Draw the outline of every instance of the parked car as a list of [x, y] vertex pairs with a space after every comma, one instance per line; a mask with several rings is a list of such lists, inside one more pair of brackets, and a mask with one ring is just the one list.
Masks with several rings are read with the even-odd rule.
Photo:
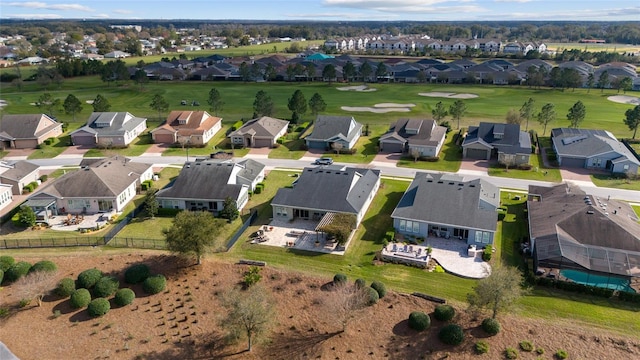
[[317, 165], [329, 165], [333, 164], [333, 159], [329, 157], [324, 157], [316, 159], [314, 163]]

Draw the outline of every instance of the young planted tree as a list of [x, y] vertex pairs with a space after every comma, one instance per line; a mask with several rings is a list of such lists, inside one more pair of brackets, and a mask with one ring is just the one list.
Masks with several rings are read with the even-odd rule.
[[33, 271], [22, 277], [13, 285], [17, 290], [18, 295], [20, 299], [29, 300], [36, 300], [39, 308], [42, 303], [42, 299], [54, 289], [56, 288], [57, 284], [56, 271]]
[[329, 321], [337, 323], [340, 327], [339, 333], [344, 333], [349, 323], [357, 314], [358, 310], [365, 308], [368, 302], [368, 288], [362, 288], [346, 282], [334, 282], [333, 287], [329, 293], [323, 299], [323, 306], [326, 310], [323, 312]]
[[601, 90], [602, 93], [604, 89], [609, 86], [610, 82], [609, 74], [608, 71], [604, 70], [600, 75], [597, 84], [598, 88], [602, 89]]
[[535, 107], [535, 101], [533, 98], [529, 98], [522, 106], [520, 109], [519, 113], [521, 118], [525, 120], [525, 131], [528, 131], [528, 125], [530, 120], [533, 119], [535, 112], [534, 105]]
[[32, 208], [28, 206], [24, 205], [23, 204], [18, 212], [18, 223], [23, 226], [26, 227], [31, 227], [35, 225], [36, 223], [36, 215]]
[[109, 102], [106, 98], [99, 94], [98, 94], [95, 99], [94, 98], [92, 105], [94, 113], [95, 112], [107, 112], [110, 110], [111, 106]]
[[220, 110], [221, 112], [225, 103], [222, 100], [220, 92], [215, 88], [213, 88], [209, 91], [209, 95], [207, 101], [207, 102], [210, 106], [210, 110], [214, 113], [217, 117]]
[[640, 105], [636, 105], [633, 109], [630, 109], [626, 110], [625, 115], [624, 123], [628, 126], [629, 130], [633, 130], [633, 139], [635, 139], [637, 130], [640, 125]]
[[307, 110], [307, 103], [305, 98], [301, 90], [295, 90], [291, 98], [289, 98], [288, 107], [292, 112], [291, 122], [297, 123], [300, 118]]
[[334, 152], [335, 150], [336, 155], [339, 155], [344, 146], [343, 145], [342, 143], [338, 142], [334, 142], [332, 143], [331, 144], [331, 148]]
[[161, 120], [163, 119], [162, 113], [167, 111], [169, 108], [169, 104], [163, 96], [159, 94], [155, 94], [157, 95], [154, 95], [150, 104], [150, 108], [158, 112], [158, 119]]
[[417, 162], [419, 158], [420, 160], [421, 154], [419, 149], [414, 147], [415, 148], [411, 148], [410, 154], [413, 158], [415, 163], [416, 162]]
[[73, 94], [69, 94], [63, 103], [63, 107], [66, 114], [72, 114], [73, 118], [73, 122], [77, 118], [75, 117], [77, 113], [81, 112], [83, 108], [82, 105], [81, 101], [75, 96]]
[[153, 188], [149, 188], [146, 193], [144, 200], [144, 210], [147, 215], [148, 216], [153, 219], [158, 212], [159, 206], [156, 196], [157, 189]]
[[336, 77], [336, 69], [334, 65], [332, 64], [328, 64], [323, 68], [322, 75], [323, 79], [327, 82], [328, 80], [329, 86], [332, 82]]
[[461, 100], [457, 100], [450, 106], [449, 110], [449, 114], [456, 120], [457, 120], [457, 127], [459, 130], [460, 126], [460, 119], [463, 117], [467, 110], [466, 104]]
[[520, 115], [520, 113], [518, 110], [511, 108], [513, 109], [509, 109], [506, 115], [505, 119], [507, 124], [516, 124], [520, 125], [521, 124], [523, 119]]
[[441, 101], [437, 103], [436, 103], [435, 107], [432, 110], [432, 115], [436, 123], [440, 124], [441, 121], [447, 116], [448, 116], [448, 112], [447, 110]]
[[618, 90], [623, 90], [623, 93], [627, 94], [626, 93], [626, 92], [631, 90], [633, 86], [633, 82], [631, 78], [629, 77], [624, 77], [624, 78], [620, 80]]
[[163, 230], [167, 248], [170, 251], [185, 255], [192, 255], [196, 256], [198, 265], [201, 264], [201, 257], [208, 249], [218, 245], [218, 235], [221, 225], [219, 220], [215, 219], [211, 213], [202, 211], [198, 212], [183, 211], [178, 213], [174, 219], [170, 228]]
[[538, 114], [537, 117], [538, 122], [542, 125], [543, 125], [543, 135], [547, 134], [546, 133], [546, 129], [549, 123], [556, 119], [555, 105], [551, 103], [548, 103], [543, 106], [541, 110]]
[[314, 120], [318, 114], [319, 113], [324, 112], [326, 109], [327, 105], [320, 94], [316, 92], [309, 101], [309, 107], [312, 113]]
[[233, 337], [238, 339], [244, 336], [247, 340], [248, 351], [252, 350], [253, 344], [265, 339], [275, 319], [275, 305], [268, 292], [263, 288], [255, 284], [244, 291], [238, 289], [234, 289], [227, 293], [222, 298], [222, 305], [226, 310], [220, 324]]
[[265, 91], [261, 90], [256, 93], [256, 96], [253, 104], [254, 114], [253, 118], [257, 118], [263, 116], [271, 116], [274, 111], [274, 104], [270, 96], [265, 92]]
[[498, 263], [492, 267], [491, 274], [487, 277], [479, 281], [474, 288], [474, 292], [467, 296], [470, 307], [475, 310], [486, 309], [491, 310], [494, 320], [500, 310], [506, 310], [522, 296], [528, 291], [522, 287], [524, 280], [521, 271], [517, 268]]
[[567, 118], [570, 122], [570, 127], [578, 128], [580, 124], [584, 119], [586, 114], [586, 109], [584, 105], [581, 101], [577, 101], [568, 111]]
[[239, 212], [236, 201], [229, 197], [227, 197], [224, 202], [223, 204], [223, 208], [220, 212], [220, 217], [227, 219], [228, 221], [232, 221], [239, 217]]

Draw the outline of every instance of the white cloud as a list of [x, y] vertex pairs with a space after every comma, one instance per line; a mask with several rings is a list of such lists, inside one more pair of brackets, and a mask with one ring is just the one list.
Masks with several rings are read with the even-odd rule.
[[494, 2], [499, 3], [526, 3], [534, 1], [535, 0], [494, 0]]
[[[470, 3], [476, 2], [473, 0], [463, 0], [454, 2], [449, 0], [323, 0], [325, 6], [347, 8], [361, 10], [368, 10], [383, 13], [387, 16], [391, 14], [406, 13], [405, 16], [415, 14], [456, 13], [482, 12], [486, 10]], [[454, 4], [467, 3], [471, 5], [457, 5], [447, 6], [443, 3], [456, 3]]]
[[569, 19], [592, 20], [630, 20], [637, 19], [640, 14], [640, 7], [632, 7], [630, 8], [596, 9], [571, 10], [553, 11], [546, 11], [542, 13], [516, 13], [496, 14], [496, 18], [508, 18], [520, 20], [539, 20], [543, 19], [548, 20], [564, 20]]
[[91, 15], [91, 18], [96, 18], [100, 19], [105, 18], [109, 18], [111, 17], [107, 14], [101, 13], [103, 14], [99, 14]]
[[58, 19], [62, 18], [62, 16], [58, 14], [10, 14], [5, 16], [8, 18], [27, 19]]
[[113, 10], [112, 12], [118, 14], [129, 14], [133, 13], [133, 11], [122, 9], [115, 9], [117, 10]]
[[294, 18], [317, 19], [352, 19], [356, 20], [360, 19], [375, 20], [387, 20], [391, 18], [397, 18], [400, 16], [397, 14], [381, 14], [378, 16], [369, 14], [347, 13], [310, 13], [306, 14], [284, 14], [285, 17]]
[[55, 10], [66, 11], [72, 10], [73, 11], [81, 11], [90, 12], [94, 10], [86, 6], [78, 4], [48, 4], [44, 2], [10, 2], [5, 4], [5, 6], [18, 7], [37, 9]]

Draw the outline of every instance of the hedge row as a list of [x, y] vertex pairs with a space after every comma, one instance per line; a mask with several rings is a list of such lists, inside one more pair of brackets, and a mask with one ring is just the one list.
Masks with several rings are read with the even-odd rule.
[[611, 298], [614, 294], [614, 290], [606, 288], [599, 287], [581, 284], [573, 282], [564, 281], [543, 277], [537, 277], [535, 281], [537, 285], [548, 287], [555, 288], [567, 291], [580, 293], [602, 297], [607, 298]]

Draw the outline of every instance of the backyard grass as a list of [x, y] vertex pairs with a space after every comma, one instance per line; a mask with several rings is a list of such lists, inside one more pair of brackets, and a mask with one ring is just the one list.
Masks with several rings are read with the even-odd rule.
[[522, 239], [528, 237], [527, 216], [525, 211], [527, 194], [510, 190], [504, 190], [500, 192], [501, 206], [506, 208], [506, 213], [502, 221], [498, 221], [496, 234], [495, 235], [494, 247], [496, 251], [494, 255], [497, 260], [502, 261], [509, 265], [521, 267], [523, 263], [522, 255], [519, 252]]
[[536, 180], [540, 181], [555, 182], [561, 182], [562, 180], [561, 174], [559, 168], [551, 168], [543, 166], [542, 157], [540, 154], [532, 154], [530, 157], [530, 163], [532, 166], [532, 170], [523, 170], [515, 168], [507, 169], [496, 164], [491, 165], [488, 170], [488, 175], [493, 176], [518, 179]]
[[596, 186], [601, 187], [615, 188], [629, 190], [640, 190], [640, 181], [617, 177], [610, 174], [593, 174], [590, 176], [592, 181]]
[[457, 132], [451, 131], [447, 136], [440, 153], [440, 158], [437, 162], [421, 161], [415, 161], [410, 157], [404, 157], [397, 162], [397, 166], [424, 170], [429, 170], [447, 172], [456, 172], [459, 170], [462, 158], [462, 148], [454, 142], [454, 137]]

